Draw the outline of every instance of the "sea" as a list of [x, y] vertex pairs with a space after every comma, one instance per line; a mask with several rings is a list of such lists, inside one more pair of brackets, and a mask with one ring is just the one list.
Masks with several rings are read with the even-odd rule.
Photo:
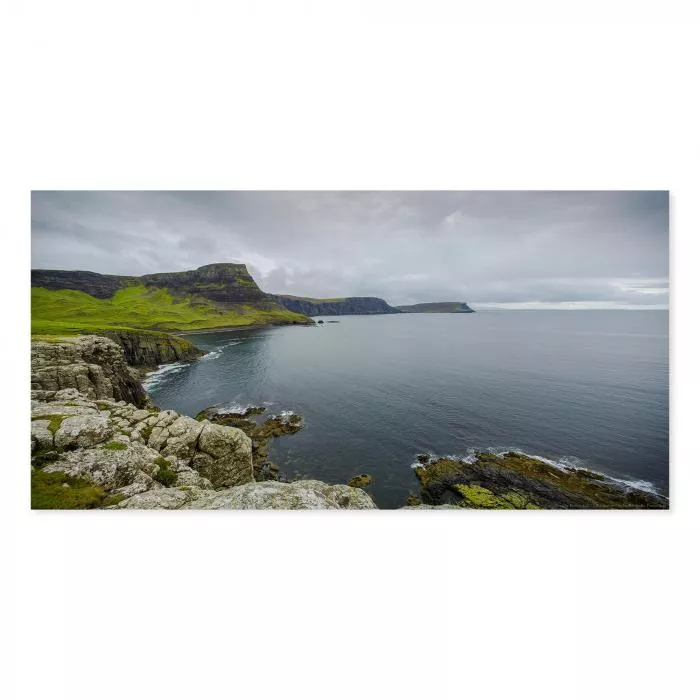
[[669, 495], [669, 320], [667, 311], [605, 310], [485, 310], [470, 314], [413, 314], [319, 317], [323, 324], [189, 334], [184, 336], [208, 354], [195, 362], [164, 365], [146, 378], [144, 385], [158, 406], [194, 416], [204, 408], [216, 406], [225, 411], [265, 405], [269, 416], [290, 410], [303, 416], [304, 427], [299, 433], [272, 439], [269, 453], [287, 479], [309, 478], [343, 484], [358, 474], [369, 473], [374, 482], [367, 488], [380, 508], [401, 508], [411, 492], [419, 492], [414, 470], [418, 454], [449, 455], [468, 458], [481, 451], [501, 452], [513, 450], [540, 457], [564, 469], [582, 467], [598, 471], [631, 486]]

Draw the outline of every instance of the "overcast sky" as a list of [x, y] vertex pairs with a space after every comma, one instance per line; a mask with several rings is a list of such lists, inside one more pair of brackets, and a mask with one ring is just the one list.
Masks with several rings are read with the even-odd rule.
[[379, 296], [394, 304], [440, 301], [465, 301], [476, 308], [493, 306], [545, 307], [668, 306], [668, 196], [666, 192], [129, 192], [74, 192], [34, 192], [32, 196], [32, 267], [133, 275], [191, 269], [214, 262], [243, 262], [264, 291], [305, 296]]

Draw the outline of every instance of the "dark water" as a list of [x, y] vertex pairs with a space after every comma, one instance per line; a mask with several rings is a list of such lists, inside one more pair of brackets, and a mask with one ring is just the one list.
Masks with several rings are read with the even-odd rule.
[[471, 451], [517, 449], [566, 464], [585, 465], [621, 479], [648, 482], [666, 494], [668, 485], [668, 313], [664, 311], [487, 311], [466, 315], [450, 314], [335, 317], [340, 322], [318, 327], [287, 327], [231, 333], [195, 334], [188, 339], [212, 354], [193, 364], [166, 367], [146, 383], [156, 405], [192, 415], [219, 402], [232, 407], [265, 404], [271, 411], [292, 410], [304, 416], [305, 428], [297, 434], [271, 441], [271, 456], [289, 477], [307, 476], [341, 484], [362, 471], [373, 475], [375, 482], [369, 489], [380, 507], [399, 507], [418, 484], [411, 467], [418, 452], [465, 455]]

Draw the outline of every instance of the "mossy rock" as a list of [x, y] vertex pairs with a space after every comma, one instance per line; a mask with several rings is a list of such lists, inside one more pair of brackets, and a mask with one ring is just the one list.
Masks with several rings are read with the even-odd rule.
[[371, 475], [364, 473], [356, 476], [349, 480], [348, 485], [352, 487], [357, 487], [361, 488], [369, 485], [374, 481]]
[[48, 429], [54, 436], [60, 427], [62, 422], [66, 417], [65, 415], [55, 414], [46, 414], [48, 415], [34, 416], [32, 417], [32, 421], [39, 420], [48, 420], [49, 422]]
[[71, 477], [63, 472], [47, 472], [36, 470], [31, 473], [31, 509], [90, 509], [100, 507], [105, 494], [103, 489], [85, 479]]
[[562, 469], [536, 458], [514, 452], [501, 455], [490, 453], [478, 453], [474, 459], [469, 461], [446, 458], [432, 458], [417, 466], [414, 471], [421, 484], [421, 499], [429, 505], [451, 504], [475, 508], [526, 509], [540, 508], [557, 509], [635, 509], [639, 508], [668, 509], [668, 500], [656, 495], [634, 489], [624, 488], [600, 474], [584, 469], [574, 470]]
[[464, 499], [463, 503], [457, 504], [467, 508], [486, 509], [502, 509], [506, 510], [517, 509], [539, 509], [539, 506], [531, 503], [527, 496], [516, 492], [511, 492], [498, 496], [488, 489], [480, 486], [471, 486], [457, 483], [454, 487]]

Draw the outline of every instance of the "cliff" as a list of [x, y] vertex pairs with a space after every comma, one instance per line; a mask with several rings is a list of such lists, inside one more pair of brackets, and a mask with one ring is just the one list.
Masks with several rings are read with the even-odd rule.
[[282, 306], [262, 292], [242, 264], [221, 263], [204, 266], [191, 271], [153, 274], [137, 277], [106, 275], [82, 271], [32, 270], [32, 333], [54, 335], [142, 330], [161, 331], [184, 331], [277, 324], [310, 324], [309, 319]]
[[398, 313], [397, 309], [390, 306], [383, 299], [374, 297], [353, 297], [326, 299], [319, 299], [286, 295], [267, 295], [274, 301], [291, 311], [309, 316], [330, 315], [365, 315]]
[[460, 302], [435, 302], [433, 303], [423, 303], [412, 305], [400, 305], [396, 307], [401, 313], [474, 313], [474, 310], [469, 307], [466, 303]]
[[59, 342], [36, 342], [32, 344], [31, 463], [32, 509], [132, 508], [141, 509], [248, 509], [269, 508], [292, 509], [358, 509], [377, 508], [368, 494], [358, 488], [308, 480], [289, 483], [255, 481], [252, 441], [243, 430], [154, 408], [142, 387], [132, 378], [120, 346], [105, 337], [87, 336]]

